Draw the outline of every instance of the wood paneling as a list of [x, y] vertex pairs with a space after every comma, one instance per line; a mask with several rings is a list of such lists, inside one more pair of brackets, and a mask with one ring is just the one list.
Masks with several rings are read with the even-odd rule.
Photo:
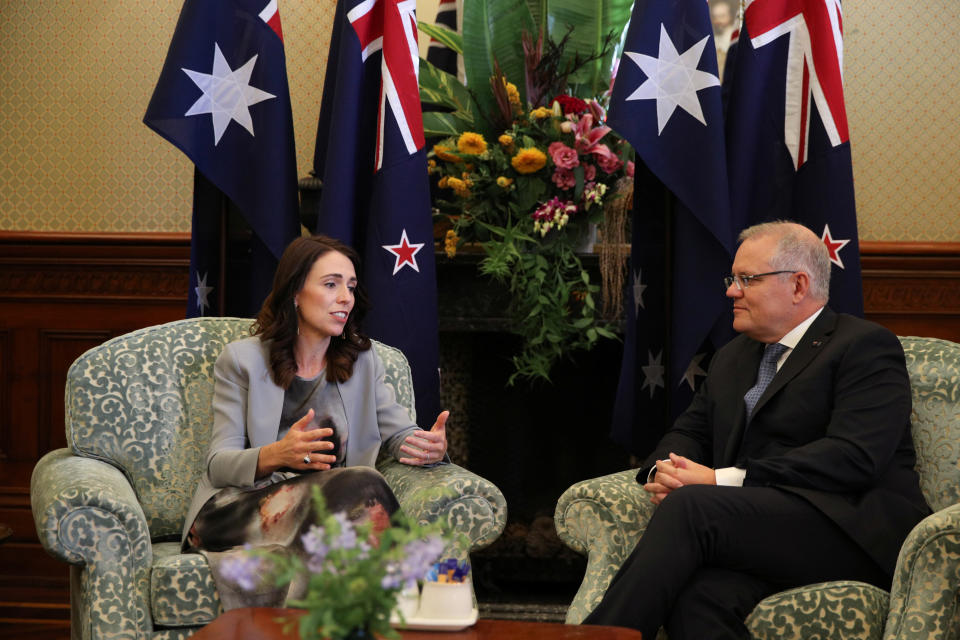
[[[13, 538], [0, 546], [0, 619], [47, 617], [68, 617], [67, 566], [45, 555], [37, 540], [29, 503], [29, 480], [34, 464], [46, 451], [63, 446], [63, 394], [66, 371], [73, 360], [85, 350], [109, 338], [145, 326], [183, 318], [188, 284], [189, 238], [186, 234], [50, 234], [26, 232], [0, 232], [0, 520], [14, 528]], [[861, 244], [866, 316], [901, 334], [933, 336], [960, 342], [960, 244]], [[457, 280], [443, 270], [463, 267], [438, 261], [441, 286]]]
[[185, 234], [113, 235], [0, 232], [0, 520], [13, 528], [13, 537], [0, 545], [0, 621], [69, 619], [68, 566], [50, 557], [39, 545], [30, 507], [29, 490], [31, 472], [37, 460], [47, 451], [64, 446], [64, 387], [67, 369], [81, 353], [109, 338], [142, 327], [182, 318], [185, 312], [189, 259], [189, 237]]
[[886, 326], [899, 335], [912, 335], [943, 338], [960, 343], [960, 243], [925, 244], [921, 243], [863, 243], [861, 261], [863, 280], [865, 317]]

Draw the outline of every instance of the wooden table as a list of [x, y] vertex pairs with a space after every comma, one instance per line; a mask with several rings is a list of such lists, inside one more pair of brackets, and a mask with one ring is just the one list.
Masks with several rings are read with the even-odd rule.
[[[557, 623], [480, 619], [476, 624], [461, 631], [454, 632], [401, 630], [403, 640], [642, 640], [639, 631], [617, 627], [568, 625]], [[290, 635], [285, 635], [276, 619], [285, 616], [296, 616], [298, 611], [290, 609], [262, 608], [242, 608], [228, 611], [194, 635], [190, 640], [296, 640], [300, 637], [295, 631]]]

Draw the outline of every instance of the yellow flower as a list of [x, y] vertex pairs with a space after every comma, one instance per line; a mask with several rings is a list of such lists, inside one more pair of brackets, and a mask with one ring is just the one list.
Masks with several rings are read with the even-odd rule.
[[444, 242], [444, 249], [448, 258], [452, 258], [456, 256], [457, 246], [459, 239], [455, 232], [451, 229], [447, 230]]
[[499, 136], [498, 141], [502, 148], [508, 153], [512, 153], [514, 149], [514, 141], [512, 136], [508, 134], [503, 134]]
[[534, 173], [544, 167], [546, 163], [546, 155], [541, 151], [535, 147], [522, 148], [511, 160], [512, 167], [519, 173], [524, 174]]
[[481, 134], [470, 132], [465, 132], [459, 136], [457, 143], [457, 147], [460, 152], [466, 154], [479, 155], [485, 152], [487, 148], [487, 143]]
[[448, 177], [446, 176], [442, 176], [438, 182], [438, 187], [442, 189], [444, 188], [448, 188]]
[[503, 81], [506, 89], [509, 102], [515, 113], [519, 113], [523, 110], [518, 89], [515, 84], [508, 82], [504, 77]]
[[450, 153], [451, 149], [443, 145], [438, 144], [433, 147], [434, 154], [438, 157], [448, 162], [460, 163], [461, 159], [457, 156]]
[[496, 180], [496, 184], [502, 188], [507, 189], [513, 183], [513, 179], [503, 176], [499, 176]]
[[552, 116], [554, 112], [550, 109], [545, 107], [538, 107], [530, 112], [531, 117], [538, 120], [545, 119]]
[[435, 160], [433, 159], [429, 159], [428, 162], [428, 174], [433, 174], [437, 169], [437, 164]]
[[449, 177], [447, 181], [447, 186], [453, 190], [457, 196], [465, 199], [470, 197], [469, 182], [453, 177]]

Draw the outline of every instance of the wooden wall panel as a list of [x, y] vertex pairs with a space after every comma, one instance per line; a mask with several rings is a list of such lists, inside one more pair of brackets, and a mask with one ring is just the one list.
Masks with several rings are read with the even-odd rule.
[[37, 460], [48, 451], [65, 446], [64, 420], [64, 388], [67, 369], [78, 355], [109, 338], [142, 327], [182, 318], [185, 312], [190, 239], [185, 233], [137, 236], [117, 235], [20, 233], [0, 232], [0, 456], [0, 521], [13, 528], [13, 537], [0, 546], [0, 620], [69, 619], [68, 566], [50, 557], [39, 545], [31, 512], [29, 494], [30, 475]]
[[109, 331], [100, 330], [68, 331], [42, 329], [39, 335], [39, 396], [43, 399], [37, 408], [38, 420], [38, 451], [45, 451], [66, 447], [64, 394], [67, 371], [74, 360], [86, 351], [104, 342], [112, 336]]
[[13, 380], [12, 353], [12, 331], [0, 329], [0, 463], [8, 459], [10, 447], [10, 435], [11, 413], [10, 392]]
[[[184, 317], [189, 259], [188, 234], [105, 235], [101, 234], [52, 234], [0, 231], [0, 520], [13, 528], [14, 538], [0, 546], [0, 619], [29, 619], [41, 612], [43, 617], [66, 619], [68, 612], [67, 567], [46, 555], [36, 537], [29, 501], [29, 478], [36, 461], [47, 451], [64, 446], [63, 395], [66, 370], [79, 353], [111, 337], [139, 328]], [[931, 245], [863, 243], [862, 262], [866, 315], [900, 334], [935, 336], [960, 342], [960, 243]], [[451, 274], [440, 273], [441, 287]], [[485, 318], [475, 318], [481, 331]]]

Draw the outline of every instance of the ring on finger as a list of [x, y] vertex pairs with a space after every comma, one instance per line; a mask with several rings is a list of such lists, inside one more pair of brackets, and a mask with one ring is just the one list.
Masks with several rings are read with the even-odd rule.
[[309, 464], [311, 463], [311, 459], [309, 455], [310, 454], [303, 456], [303, 461], [305, 464]]

